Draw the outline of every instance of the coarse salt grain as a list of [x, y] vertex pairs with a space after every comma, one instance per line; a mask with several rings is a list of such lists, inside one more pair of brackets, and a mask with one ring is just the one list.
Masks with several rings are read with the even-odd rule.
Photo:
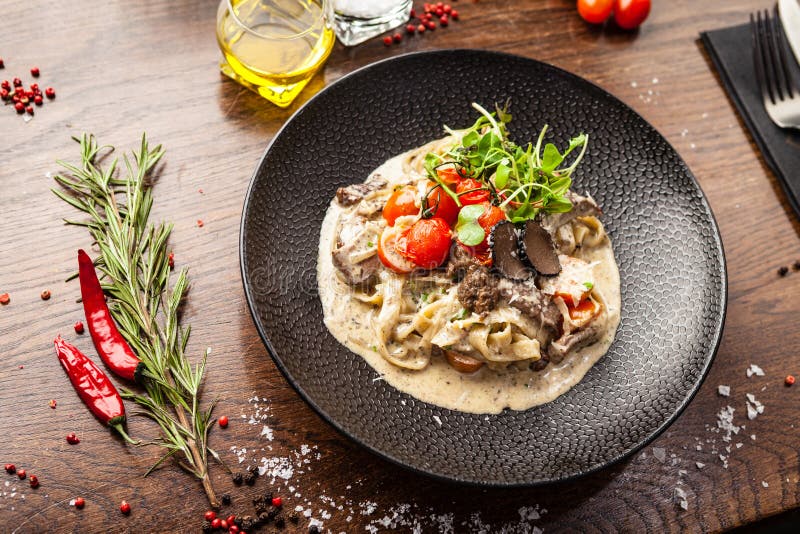
[[651, 450], [653, 451], [653, 456], [658, 460], [663, 463], [665, 461], [666, 457], [666, 452], [664, 448], [655, 447]]
[[724, 385], [719, 385], [718, 388], [718, 393], [720, 396], [727, 397], [730, 395], [730, 386]]
[[746, 372], [746, 376], [749, 378], [753, 376], [753, 375], [758, 376], [765, 376], [765, 374], [762, 368], [761, 369], [758, 365], [752, 364], [747, 368]]

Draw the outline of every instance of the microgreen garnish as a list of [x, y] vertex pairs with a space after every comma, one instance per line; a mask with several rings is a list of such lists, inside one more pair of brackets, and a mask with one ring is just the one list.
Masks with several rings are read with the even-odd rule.
[[455, 315], [451, 318], [451, 321], [462, 320], [467, 318], [470, 314], [470, 313], [467, 309], [463, 308], [461, 308], [461, 310]]
[[593, 289], [594, 285], [592, 282], [584, 282], [583, 284], [586, 288], [586, 289], [590, 291]]
[[[529, 143], [525, 146], [519, 146], [509, 139], [507, 125], [511, 120], [511, 115], [508, 111], [508, 103], [502, 108], [495, 106], [495, 112], [491, 113], [478, 104], [472, 105], [481, 115], [472, 126], [464, 131], [461, 142], [442, 155], [430, 153], [426, 155], [424, 165], [429, 176], [441, 186], [444, 191], [458, 201], [458, 196], [438, 177], [437, 168], [445, 166], [454, 166], [462, 177], [468, 176], [482, 182], [492, 194], [493, 201], [505, 209], [510, 219], [516, 223], [535, 218], [540, 211], [551, 213], [566, 212], [572, 210], [572, 204], [566, 196], [572, 181], [571, 177], [585, 153], [589, 136], [583, 133], [571, 139], [563, 154], [553, 143], [545, 143], [546, 125], [541, 130], [535, 144]], [[471, 224], [466, 231], [475, 237], [479, 233]], [[576, 149], [580, 149], [570, 164], [567, 159]], [[450, 128], [445, 128], [449, 133], [455, 133]]]
[[477, 246], [485, 239], [485, 232], [478, 222], [478, 218], [482, 215], [485, 209], [482, 205], [476, 204], [465, 206], [459, 211], [457, 224], [455, 228], [459, 241], [466, 246]]

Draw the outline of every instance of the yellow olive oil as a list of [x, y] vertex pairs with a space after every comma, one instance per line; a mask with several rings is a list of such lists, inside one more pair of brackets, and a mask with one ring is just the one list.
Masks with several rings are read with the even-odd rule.
[[292, 102], [328, 57], [332, 49], [335, 38], [326, 13], [324, 0], [223, 0], [219, 8], [216, 33], [218, 42], [224, 57], [220, 63], [221, 71], [243, 85], [255, 91], [280, 107], [286, 107]]

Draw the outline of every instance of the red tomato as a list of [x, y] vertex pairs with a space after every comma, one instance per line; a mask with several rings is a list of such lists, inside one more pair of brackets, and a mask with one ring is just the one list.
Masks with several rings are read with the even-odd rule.
[[440, 180], [449, 186], [454, 185], [461, 181], [462, 177], [458, 173], [457, 169], [454, 167], [443, 167], [438, 169], [437, 170], [437, 174]]
[[456, 222], [458, 214], [459, 208], [455, 201], [445, 192], [439, 187], [434, 190], [430, 190], [436, 185], [434, 182], [428, 182], [427, 186], [428, 190], [427, 199], [427, 205], [432, 217], [436, 217], [441, 218], [447, 222], [451, 226]]
[[383, 217], [390, 226], [394, 226], [396, 219], [401, 216], [410, 215], [415, 215], [419, 213], [419, 205], [416, 203], [417, 199], [417, 189], [411, 186], [403, 186], [394, 191], [387, 201], [383, 209]]
[[478, 246], [469, 246], [458, 243], [482, 264], [488, 266], [492, 264], [491, 253], [488, 243], [488, 239], [492, 228], [498, 223], [507, 218], [504, 210], [485, 201], [484, 206], [484, 211], [477, 219], [478, 224], [484, 229], [485, 235], [484, 239]]
[[406, 240], [404, 256], [419, 267], [426, 269], [433, 269], [441, 265], [447, 259], [452, 241], [450, 229], [448, 225], [444, 220], [437, 217], [430, 219], [421, 219], [414, 223], [404, 234]]
[[411, 272], [416, 268], [415, 264], [403, 256], [400, 251], [405, 249], [405, 245], [406, 241], [403, 235], [404, 230], [399, 228], [386, 227], [380, 236], [377, 248], [379, 259], [385, 266], [395, 272], [402, 274]]
[[614, 0], [577, 0], [577, 8], [580, 15], [586, 22], [593, 24], [600, 24], [606, 21], [611, 14], [613, 8]]
[[490, 197], [490, 193], [480, 181], [469, 178], [458, 182], [456, 191], [459, 195], [459, 199], [462, 205], [466, 205], [479, 204], [488, 201]]
[[617, 25], [621, 28], [628, 30], [636, 28], [643, 23], [649, 14], [651, 6], [651, 0], [615, 0], [614, 11], [614, 18]]

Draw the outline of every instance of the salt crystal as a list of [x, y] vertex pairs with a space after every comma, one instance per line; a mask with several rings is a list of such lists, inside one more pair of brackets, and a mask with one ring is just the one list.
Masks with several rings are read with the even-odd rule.
[[696, 144], [694, 143], [690, 143], [690, 149], [694, 149], [696, 148]]
[[689, 133], [688, 129], [683, 129], [681, 132], [681, 136], [684, 137]]
[[638, 85], [636, 81], [633, 81], [630, 83], [631, 87], [636, 88]]
[[743, 443], [739, 442], [735, 444], [735, 445], [737, 449], [742, 447], [743, 445]]
[[696, 462], [696, 465], [698, 469], [701, 469], [705, 467], [705, 464], [700, 462]]
[[754, 364], [751, 364], [749, 368], [746, 370], [746, 374], [748, 378], [754, 376], [752, 375], [761, 376], [765, 376], [765, 374], [763, 370], [758, 366]]
[[762, 483], [761, 483], [764, 488], [768, 488], [769, 486], [769, 485], [766, 481], [762, 481]]
[[659, 81], [658, 78], [654, 77], [652, 80], [653, 85], [654, 84], [658, 84]]
[[697, 446], [696, 444], [696, 450], [698, 451], [702, 451], [702, 445], [698, 444]]
[[674, 499], [683, 510], [688, 510], [688, 506], [687, 495], [683, 489], [679, 487], [674, 487]]
[[678, 475], [681, 476], [686, 475], [687, 473], [687, 471], [682, 469], [678, 471]]
[[664, 448], [653, 447], [653, 454], [656, 459], [663, 463], [665, 461], [666, 457], [666, 452]]
[[718, 388], [718, 394], [721, 396], [728, 397], [730, 393], [730, 386], [724, 385], [719, 385]]
[[705, 119], [708, 118], [709, 114], [707, 112], [703, 112], [705, 113], [702, 113], [701, 118]]
[[751, 434], [750, 438], [752, 439], [750, 440], [756, 440], [756, 436], [755, 434]]
[[273, 431], [269, 426], [265, 425], [264, 425], [261, 432], [261, 436], [266, 438], [267, 440], [272, 441], [273, 441]]

